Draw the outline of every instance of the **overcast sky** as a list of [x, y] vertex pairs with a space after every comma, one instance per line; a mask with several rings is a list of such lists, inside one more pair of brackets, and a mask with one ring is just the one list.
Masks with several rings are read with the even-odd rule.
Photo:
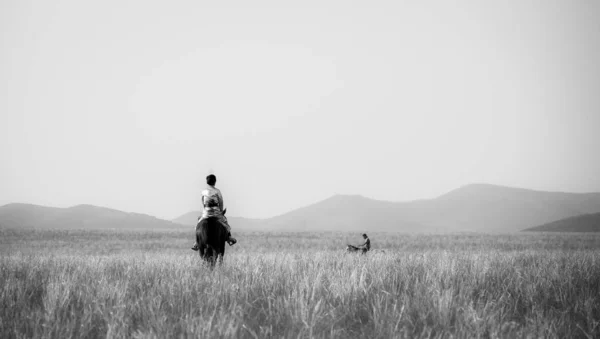
[[360, 194], [374, 199], [400, 201], [434, 197], [465, 184], [480, 182], [528, 188], [577, 192], [600, 190], [600, 1], [295, 1], [147, 1], [50, 1], [0, 0], [0, 203], [21, 202], [63, 207], [86, 203], [169, 218], [200, 208], [200, 193], [208, 173], [216, 174], [231, 216], [271, 217], [337, 194]]

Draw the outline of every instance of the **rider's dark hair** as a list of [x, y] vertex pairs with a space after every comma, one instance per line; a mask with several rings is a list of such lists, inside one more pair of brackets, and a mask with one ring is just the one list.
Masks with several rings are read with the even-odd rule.
[[366, 234], [362, 234], [363, 237], [367, 237], [367, 235]]
[[216, 183], [216, 176], [212, 174], [211, 174], [206, 177], [206, 183], [209, 185], [214, 186]]

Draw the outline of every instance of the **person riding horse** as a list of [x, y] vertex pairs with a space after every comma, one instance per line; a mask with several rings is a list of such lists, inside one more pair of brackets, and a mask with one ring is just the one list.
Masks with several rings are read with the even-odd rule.
[[[197, 230], [202, 220], [208, 218], [216, 218], [227, 231], [228, 234], [227, 241], [230, 246], [234, 245], [237, 241], [235, 238], [231, 237], [231, 228], [227, 221], [226, 217], [224, 215], [224, 206], [222, 194], [219, 189], [215, 187], [216, 181], [216, 175], [211, 174], [206, 177], [207, 188], [202, 191], [203, 212], [201, 217], [199, 218], [195, 228]], [[198, 252], [199, 247], [197, 241], [191, 249]]]

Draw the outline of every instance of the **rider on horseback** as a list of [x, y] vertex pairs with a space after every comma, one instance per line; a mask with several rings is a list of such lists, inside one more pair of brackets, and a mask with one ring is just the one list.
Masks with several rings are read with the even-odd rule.
[[[202, 215], [198, 220], [196, 227], [196, 230], [201, 220], [211, 217], [217, 218], [226, 229], [228, 233], [228, 239], [226, 240], [230, 246], [235, 244], [237, 240], [231, 236], [231, 228], [228, 224], [226, 217], [224, 216], [223, 199], [222, 195], [219, 189], [215, 187], [216, 181], [216, 175], [211, 174], [206, 177], [207, 187], [202, 193], [203, 210]], [[191, 250], [198, 251], [198, 244], [196, 243]]]

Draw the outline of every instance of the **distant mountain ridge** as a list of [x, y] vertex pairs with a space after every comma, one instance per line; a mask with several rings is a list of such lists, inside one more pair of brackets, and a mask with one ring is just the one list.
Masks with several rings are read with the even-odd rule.
[[518, 231], [530, 226], [580, 214], [600, 211], [600, 193], [585, 194], [537, 191], [484, 184], [475, 184], [465, 186], [433, 199], [405, 202], [395, 202], [379, 201], [359, 196], [335, 196], [318, 203], [265, 221], [271, 228], [282, 229], [336, 230], [365, 231], [369, 230], [419, 232], [444, 232], [451, 231], [497, 232]]
[[[254, 219], [235, 217], [228, 218], [233, 230], [320, 231], [339, 231], [361, 232], [384, 231], [415, 232], [454, 232], [459, 231], [482, 232], [511, 232], [520, 231], [535, 225], [542, 225], [563, 219], [587, 214], [600, 213], [600, 193], [578, 193], [548, 192], [483, 184], [471, 184], [451, 191], [436, 198], [405, 202], [380, 201], [357, 195], [335, 195], [322, 201], [268, 219]], [[112, 209], [88, 205], [80, 205], [67, 208], [57, 208], [24, 204], [10, 204], [0, 207], [0, 226], [5, 227], [69, 228], [158, 228], [193, 227], [201, 211], [192, 211], [170, 221], [163, 220], [144, 214], [128, 213]]]
[[180, 225], [148, 215], [136, 213], [130, 213], [108, 208], [101, 207], [90, 205], [79, 205], [68, 208], [59, 208], [42, 206], [30, 204], [13, 203], [6, 205], [0, 207], [0, 224], [6, 228], [41, 228], [74, 229], [141, 228], [151, 229], [180, 227]]
[[525, 229], [522, 231], [533, 232], [600, 232], [600, 213], [594, 213], [592, 214], [585, 214], [559, 220], [538, 226]]
[[[460, 231], [483, 232], [511, 232], [520, 231], [526, 228], [573, 216], [589, 213], [600, 212], [600, 193], [577, 193], [549, 192], [484, 184], [470, 184], [451, 191], [436, 198], [405, 202], [393, 202], [376, 200], [357, 195], [336, 195], [322, 201], [271, 218], [251, 221], [252, 227], [267, 230], [294, 231], [354, 231], [359, 232], [378, 231], [425, 232], [451, 232]], [[246, 220], [239, 220], [240, 227], [244, 228]], [[235, 224], [232, 219], [230, 223], [235, 230]]]

